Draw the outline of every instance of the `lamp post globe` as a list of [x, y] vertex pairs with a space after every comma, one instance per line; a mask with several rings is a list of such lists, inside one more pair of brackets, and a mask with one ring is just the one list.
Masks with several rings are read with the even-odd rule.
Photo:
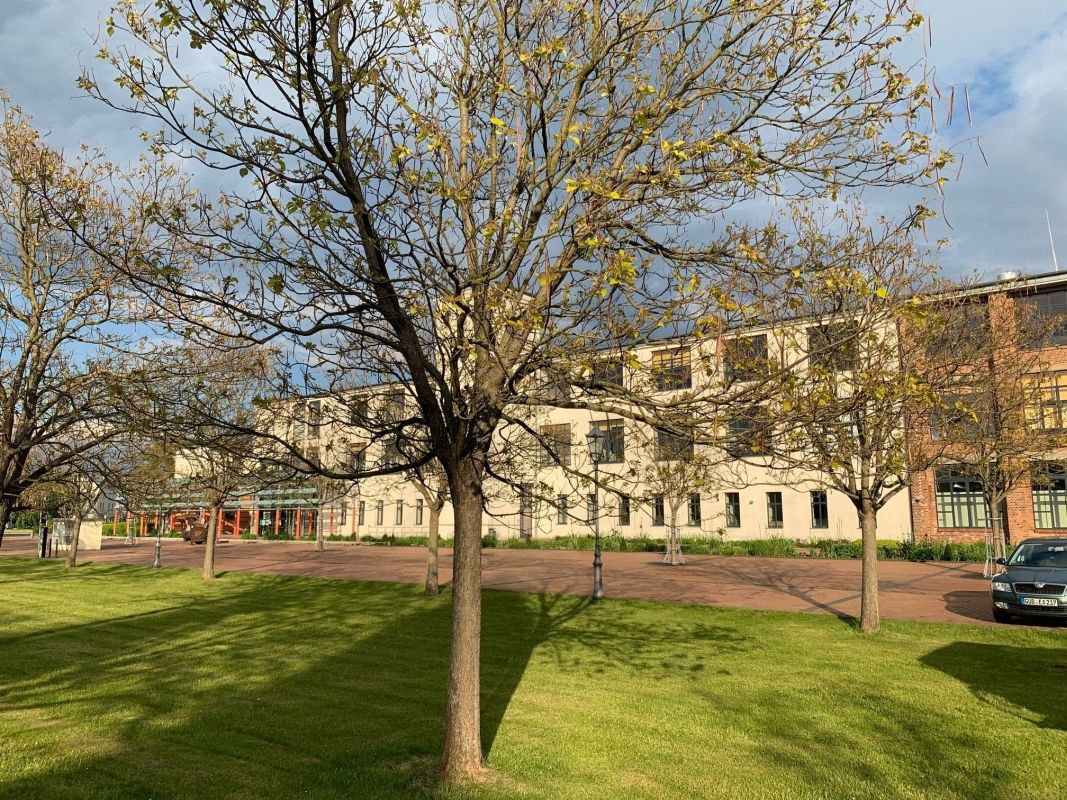
[[594, 532], [593, 587], [592, 600], [597, 601], [604, 596], [602, 576], [602, 556], [600, 539], [599, 512], [599, 464], [603, 456], [606, 434], [601, 430], [593, 427], [586, 436], [590, 459], [594, 468], [594, 488], [592, 513]]

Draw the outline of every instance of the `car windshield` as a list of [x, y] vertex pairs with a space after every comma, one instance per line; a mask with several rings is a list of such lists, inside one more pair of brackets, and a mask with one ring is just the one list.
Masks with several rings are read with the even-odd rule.
[[1061, 544], [1033, 543], [1035, 544], [1021, 544], [1013, 554], [1009, 562], [1010, 566], [1017, 566], [1047, 568], [1067, 568], [1067, 545]]

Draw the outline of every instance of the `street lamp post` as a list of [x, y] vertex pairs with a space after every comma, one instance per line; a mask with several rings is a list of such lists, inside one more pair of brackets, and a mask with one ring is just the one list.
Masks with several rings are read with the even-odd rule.
[[603, 454], [604, 442], [606, 435], [603, 431], [593, 428], [587, 435], [587, 441], [590, 457], [594, 467], [593, 523], [594, 527], [593, 591], [591, 600], [596, 601], [602, 598], [604, 594], [602, 579], [602, 561], [599, 519], [599, 463]]
[[159, 504], [160, 510], [159, 517], [157, 521], [157, 533], [155, 545], [155, 551], [153, 565], [154, 568], [161, 568], [161, 533], [163, 522], [163, 503], [161, 497]]

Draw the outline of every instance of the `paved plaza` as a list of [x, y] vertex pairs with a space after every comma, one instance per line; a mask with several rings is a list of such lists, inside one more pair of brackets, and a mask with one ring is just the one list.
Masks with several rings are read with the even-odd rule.
[[[689, 556], [685, 566], [672, 567], [662, 564], [658, 553], [604, 553], [604, 578], [607, 597], [830, 614], [845, 617], [859, 615], [860, 561], [854, 560], [720, 556]], [[354, 580], [420, 583], [425, 575], [425, 548], [328, 543], [325, 552], [317, 552], [311, 542], [223, 541], [217, 546], [217, 571], [245, 571]], [[980, 565], [886, 561], [879, 564], [882, 614], [887, 618], [960, 623], [992, 623], [988, 590]], [[591, 589], [591, 551], [485, 549], [483, 555], [485, 587], [538, 593], [585, 594]], [[151, 565], [155, 540], [143, 539], [131, 546], [119, 540], [105, 540], [103, 550], [82, 553], [82, 562], [111, 562]], [[165, 538], [162, 555], [164, 566], [195, 568], [202, 566], [203, 547]], [[0, 556], [32, 556], [34, 543], [28, 536], [9, 536], [4, 540]], [[440, 575], [443, 585], [451, 579], [451, 549], [441, 549]]]

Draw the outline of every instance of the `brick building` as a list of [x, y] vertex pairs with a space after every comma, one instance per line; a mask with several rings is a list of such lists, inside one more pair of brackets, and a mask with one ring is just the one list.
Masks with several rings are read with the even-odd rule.
[[[981, 478], [966, 463], [966, 456], [954, 457], [950, 447], [943, 464], [916, 477], [910, 490], [912, 536], [956, 542], [981, 540], [986, 536], [994, 514], [1001, 515], [1008, 543], [1067, 530], [1067, 451], [1060, 446], [1067, 431], [1067, 273], [1054, 273], [1022, 278], [1006, 272], [998, 281], [968, 289], [968, 298], [976, 312], [973, 318], [995, 336], [1007, 326], [1014, 329], [1022, 319], [1040, 324], [1043, 335], [1018, 345], [1028, 352], [1002, 358], [995, 369], [1018, 370], [1009, 377], [1025, 382], [1027, 370], [1040, 361], [1042, 377], [1034, 376], [1035, 386], [1022, 423], [1038, 436], [1027, 439], [1035, 445], [1029, 455], [1029, 474], [1023, 475], [1009, 491], [1002, 509], [989, 509], [984, 498]], [[918, 436], [937, 439], [935, 422], [923, 420], [916, 425]]]

